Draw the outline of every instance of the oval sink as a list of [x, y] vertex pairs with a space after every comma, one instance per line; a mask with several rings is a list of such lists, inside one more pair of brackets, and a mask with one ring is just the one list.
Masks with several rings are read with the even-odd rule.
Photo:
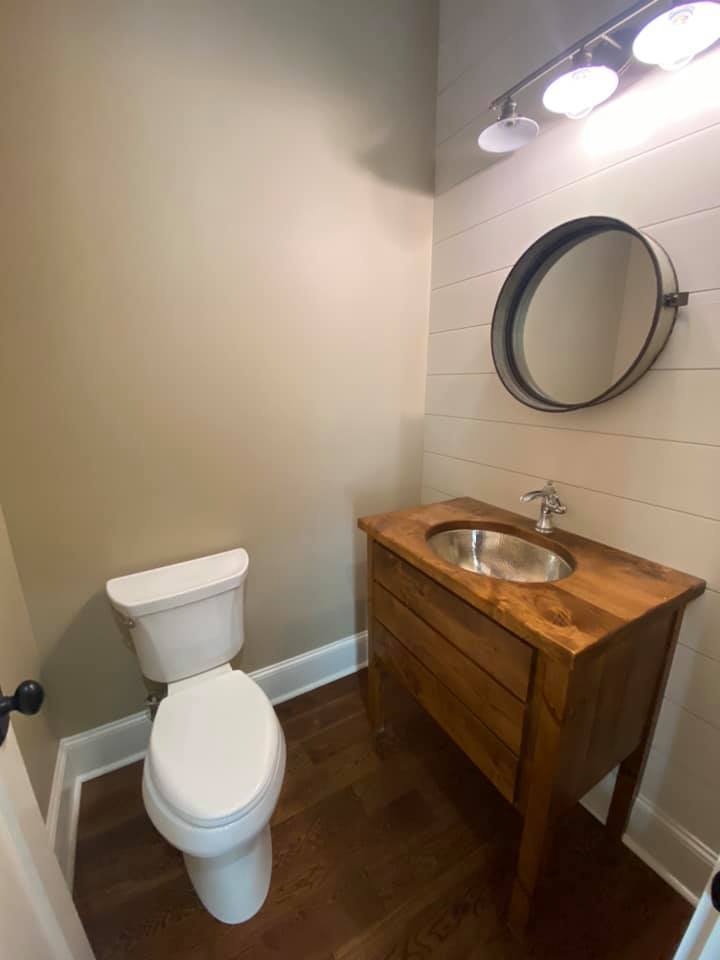
[[574, 563], [570, 558], [534, 542], [501, 530], [486, 528], [454, 528], [441, 530], [428, 534], [428, 544], [441, 559], [469, 571], [503, 580], [531, 583], [557, 581], [570, 575], [574, 569]]

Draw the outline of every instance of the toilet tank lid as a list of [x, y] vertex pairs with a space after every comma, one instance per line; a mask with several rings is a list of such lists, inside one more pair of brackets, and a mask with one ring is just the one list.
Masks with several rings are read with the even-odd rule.
[[113, 607], [131, 618], [176, 607], [237, 588], [247, 576], [250, 557], [242, 547], [220, 553], [112, 579], [106, 583], [106, 591]]

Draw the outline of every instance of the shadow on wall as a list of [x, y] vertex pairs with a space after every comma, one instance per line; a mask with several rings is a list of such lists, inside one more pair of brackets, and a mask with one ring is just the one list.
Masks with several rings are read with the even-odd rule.
[[[139, 669], [129, 662], [135, 658], [124, 642], [118, 625], [103, 589], [94, 594], [80, 610], [45, 658], [41, 678], [48, 694], [48, 711], [51, 724], [55, 713], [53, 699], [57, 696], [62, 697], [62, 729], [60, 735], [69, 730], [80, 731], [87, 728], [87, 717], [115, 716], [119, 717], [142, 709], [147, 695]], [[102, 645], [102, 657], [95, 649], [98, 645]], [[136, 704], [134, 710], [128, 711], [128, 704]]]
[[374, 145], [356, 156], [358, 165], [368, 170], [378, 179], [410, 191], [429, 195], [433, 195], [433, 173], [424, 161], [422, 145], [418, 140], [418, 150], [415, 161], [409, 161], [402, 156], [412, 135], [412, 130], [404, 129], [400, 126], [390, 130]]
[[[416, 193], [433, 194], [433, 133], [428, 127], [426, 105], [435, 103], [435, 70], [427, 67], [436, 62], [438, 10], [435, 0], [363, 0], [361, 17], [356, 2], [266, 0], [263, 4], [211, 2], [181, 5], [171, 0], [161, 0], [151, 5], [108, 4], [100, 6], [76, 0], [67, 12], [78, 28], [103, 35], [111, 21], [118, 51], [124, 54], [123, 45], [132, 42], [150, 46], [156, 58], [159, 84], [173, 80], [167, 70], [195, 70], [198, 59], [212, 54], [214, 69], [241, 82], [243, 72], [262, 77], [269, 97], [284, 96], [289, 108], [307, 114], [307, 135], [311, 140], [319, 131], [379, 179]], [[282, 163], [267, 175], [278, 175], [287, 162], [287, 149], [302, 149], [302, 143], [277, 144], [283, 150]]]
[[[372, 173], [378, 179], [412, 192], [430, 195], [434, 192], [433, 142], [429, 142], [425, 110], [417, 106], [435, 101], [435, 73], [424, 68], [436, 58], [438, 5], [432, 0], [402, 0], [391, 6], [382, 0], [364, 2], [364, 17], [358, 17], [354, 3], [329, 3], [317, 0], [311, 12], [306, 4], [287, 4], [278, 0], [272, 3], [273, 14], [256, 25], [258, 35], [265, 31], [263, 42], [267, 57], [288, 73], [281, 81], [305, 95], [315, 114], [318, 108], [327, 114], [327, 131], [343, 149], [354, 139], [359, 141], [354, 155], [358, 165]], [[378, 71], [367, 55], [382, 35], [382, 53], [413, 47], [413, 57], [395, 56], [394, 76], [389, 77], [387, 63]], [[414, 30], [408, 31], [410, 9], [414, 12]], [[278, 20], [290, 21], [285, 28], [277, 29]], [[418, 50], [426, 50], [426, 57], [417, 56]], [[278, 46], [285, 44], [278, 58]], [[358, 116], [366, 122], [358, 125]]]

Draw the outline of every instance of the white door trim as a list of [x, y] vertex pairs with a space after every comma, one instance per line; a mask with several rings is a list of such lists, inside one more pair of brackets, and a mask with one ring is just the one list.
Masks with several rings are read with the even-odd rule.
[[[6, 741], [1, 746], [3, 775], [0, 779], [0, 856], [4, 869], [11, 871], [5, 882], [10, 891], [25, 891], [16, 905], [23, 903], [32, 904], [34, 948], [33, 956], [45, 956], [65, 960], [94, 960], [94, 955], [48, 839], [47, 832], [11, 725]], [[23, 941], [28, 932], [23, 928], [13, 929], [11, 920], [9, 929], [3, 929], [3, 949], [13, 950], [13, 941], [19, 938]], [[25, 956], [24, 948], [18, 943], [16, 956]]]
[[714, 877], [720, 870], [720, 859], [719, 857], [693, 917], [675, 956], [674, 960], [716, 960], [720, 955], [720, 913], [712, 901], [711, 894], [711, 886]]

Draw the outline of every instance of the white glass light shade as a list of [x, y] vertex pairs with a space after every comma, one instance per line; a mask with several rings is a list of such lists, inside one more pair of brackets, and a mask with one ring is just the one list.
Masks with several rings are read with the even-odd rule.
[[478, 138], [478, 144], [484, 151], [494, 153], [508, 153], [523, 147], [537, 136], [540, 127], [535, 121], [529, 118], [516, 116], [497, 121], [483, 130]]
[[713, 44], [720, 38], [720, 4], [706, 0], [677, 6], [655, 18], [640, 31], [633, 43], [633, 54], [641, 62], [658, 65], [667, 70], [675, 70], [687, 65], [694, 56]]
[[593, 108], [607, 99], [614, 93], [619, 81], [617, 73], [609, 67], [585, 65], [576, 68], [560, 76], [549, 85], [543, 94], [543, 104], [549, 111], [566, 115], [572, 119], [579, 119], [589, 114]]

